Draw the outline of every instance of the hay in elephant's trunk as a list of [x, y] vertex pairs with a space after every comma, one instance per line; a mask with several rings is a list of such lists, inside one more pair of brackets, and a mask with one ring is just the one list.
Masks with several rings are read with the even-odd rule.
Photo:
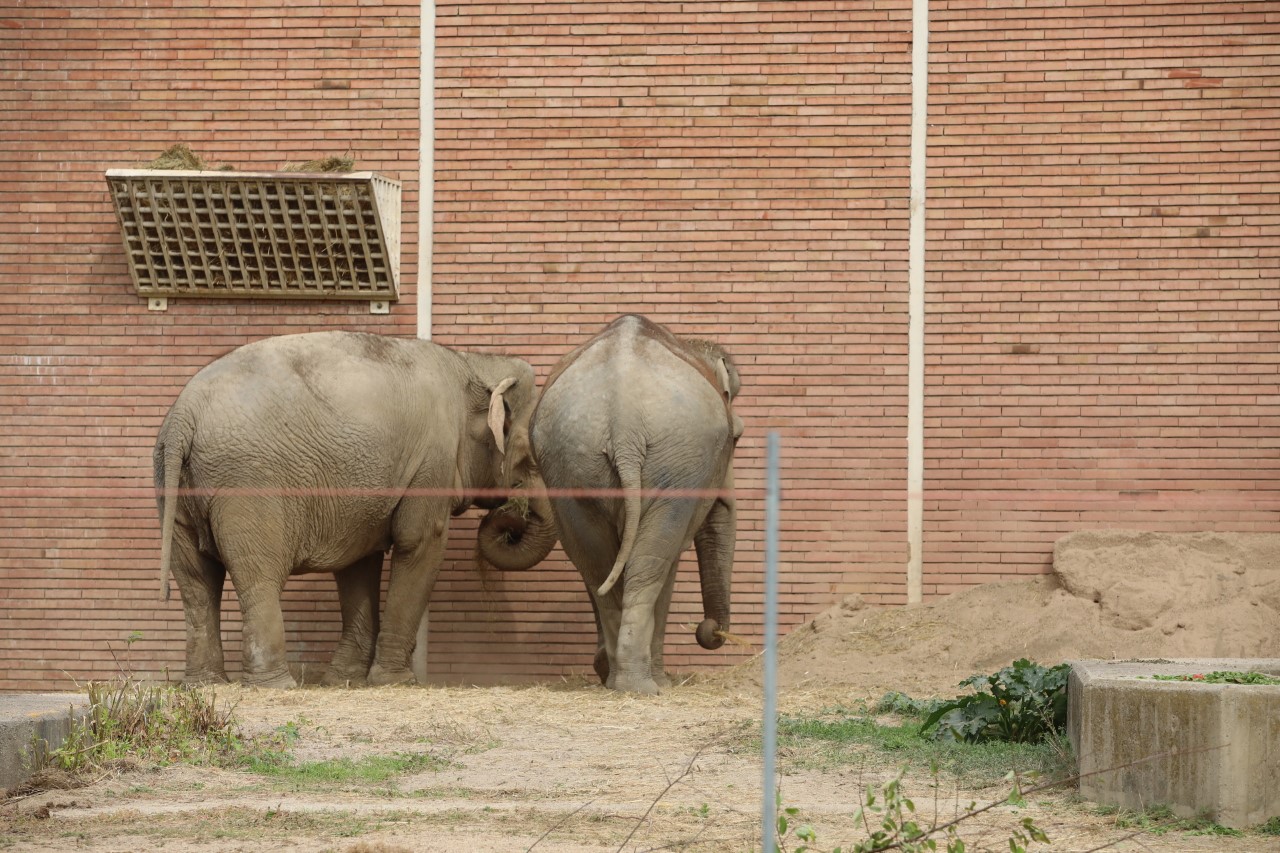
[[[723, 630], [717, 630], [713, 632], [714, 636], [731, 644], [748, 648], [754, 648], [754, 644], [739, 635]], [[691, 623], [686, 623], [681, 626], [692, 633], [696, 631], [697, 626]]]

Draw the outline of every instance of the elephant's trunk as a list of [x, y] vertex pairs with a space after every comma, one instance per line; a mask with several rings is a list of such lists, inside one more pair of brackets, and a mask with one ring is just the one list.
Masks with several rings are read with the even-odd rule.
[[524, 502], [511, 501], [487, 513], [481, 522], [478, 533], [478, 545], [480, 556], [496, 569], [503, 571], [524, 571], [544, 560], [556, 543], [557, 534], [548, 499], [541, 497], [530, 497], [525, 507], [520, 505]]
[[[725, 634], [730, 630], [731, 584], [736, 535], [736, 513], [732, 496], [717, 501], [712, 508], [704, 525], [695, 538], [705, 619], [697, 628], [695, 637], [700, 646], [709, 650], [719, 649], [725, 643]], [[732, 490], [732, 477], [730, 473], [728, 489]]]

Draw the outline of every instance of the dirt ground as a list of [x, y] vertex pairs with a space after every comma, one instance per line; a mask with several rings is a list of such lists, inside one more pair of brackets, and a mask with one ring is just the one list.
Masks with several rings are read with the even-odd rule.
[[[761, 706], [757, 660], [731, 670], [695, 677], [655, 698], [621, 695], [581, 680], [522, 687], [444, 687], [353, 690], [310, 688], [288, 692], [220, 688], [250, 734], [296, 729], [295, 761], [429, 754], [425, 769], [380, 782], [296, 782], [240, 771], [181, 766], [105, 775], [87, 788], [46, 792], [0, 805], [0, 849], [28, 851], [334, 851], [340, 853], [435, 851], [759, 850], [761, 763], [755, 739]], [[958, 680], [1026, 656], [1046, 664], [1079, 657], [1280, 657], [1280, 564], [1271, 559], [1275, 538], [1103, 538], [1082, 535], [1059, 546], [1056, 576], [988, 585], [920, 607], [878, 609], [849, 598], [788, 636], [779, 649], [782, 713], [810, 713], [876, 699], [891, 688], [916, 696], [955, 695]], [[1245, 853], [1280, 850], [1280, 837], [1136, 834], [1067, 791], [1035, 793], [1021, 810], [1005, 804], [966, 824], [968, 850], [1007, 850], [1008, 831], [1029, 815], [1050, 835], [1052, 851], [1221, 851]], [[779, 756], [783, 800], [817, 828], [821, 850], [862, 838], [852, 818], [866, 786], [893, 778], [894, 764], [870, 760], [836, 769], [819, 769], [785, 752]], [[949, 818], [959, 806], [1001, 798], [1004, 789], [957, 790], [955, 782], [916, 773], [903, 782], [925, 820]]]

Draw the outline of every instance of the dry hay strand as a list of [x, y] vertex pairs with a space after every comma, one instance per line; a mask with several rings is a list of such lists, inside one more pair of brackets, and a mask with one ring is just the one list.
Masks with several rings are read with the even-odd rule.
[[[745, 638], [731, 632], [720, 630], [713, 631], [714, 636], [727, 642], [730, 644], [746, 648], [755, 648], [755, 645]], [[693, 623], [684, 623], [680, 626], [691, 633], [696, 631], [697, 626]]]
[[330, 156], [301, 163], [284, 164], [280, 171], [289, 172], [345, 173], [354, 170], [355, 162], [353, 155], [348, 154], [339, 156]]
[[42, 792], [56, 790], [71, 790], [87, 787], [107, 777], [145, 769], [146, 763], [131, 757], [122, 757], [103, 762], [93, 768], [74, 772], [52, 767], [45, 768], [34, 773], [25, 781], [7, 790], [0, 793], [0, 801], [25, 798]]
[[175, 143], [157, 157], [148, 163], [142, 164], [141, 168], [156, 170], [204, 170], [208, 167], [204, 160], [198, 155], [185, 143]]
[[26, 781], [14, 786], [6, 791], [1, 799], [15, 799], [50, 790], [70, 790], [84, 787], [89, 784], [90, 778], [87, 774], [71, 772], [55, 768], [46, 768], [31, 775]]
[[222, 164], [215, 166], [207, 163], [185, 143], [176, 143], [150, 162], [138, 164], [138, 168], [152, 170], [204, 171], [208, 170], [225, 171], [231, 171], [236, 168], [230, 164]]

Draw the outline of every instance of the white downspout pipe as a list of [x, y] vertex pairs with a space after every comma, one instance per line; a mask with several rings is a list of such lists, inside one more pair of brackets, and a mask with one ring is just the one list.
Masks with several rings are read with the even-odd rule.
[[917, 603], [922, 600], [923, 580], [924, 399], [925, 393], [924, 357], [925, 335], [925, 268], [926, 215], [928, 54], [929, 16], [928, 0], [912, 0], [912, 35], [909, 242], [908, 282], [909, 286], [907, 459], [908, 526], [907, 603]]

